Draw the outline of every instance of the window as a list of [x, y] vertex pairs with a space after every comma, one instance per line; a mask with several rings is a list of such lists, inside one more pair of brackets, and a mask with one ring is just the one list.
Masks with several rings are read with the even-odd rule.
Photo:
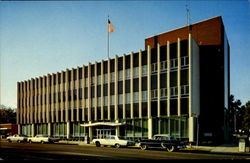
[[98, 97], [97, 102], [98, 107], [101, 107], [101, 97]]
[[97, 83], [99, 86], [102, 82], [101, 81], [101, 75], [98, 75], [98, 79]]
[[171, 65], [170, 63], [171, 69], [174, 69], [178, 67], [178, 62], [177, 58], [173, 58], [175, 59], [171, 59], [170, 61]]
[[91, 107], [95, 107], [95, 98], [91, 98]]
[[133, 101], [134, 103], [138, 103], [139, 101], [139, 92], [134, 92], [133, 95]]
[[126, 79], [130, 79], [130, 69], [126, 69], [125, 72], [126, 73], [125, 76]]
[[111, 75], [111, 82], [115, 82], [115, 72], [112, 72]]
[[88, 78], [85, 78], [85, 87], [88, 87], [88, 82], [89, 84], [88, 79]]
[[79, 88], [82, 88], [82, 79], [80, 79]]
[[118, 80], [121, 81], [123, 80], [123, 71], [122, 70], [118, 72]]
[[115, 97], [116, 96], [112, 95], [110, 101], [111, 99], [110, 104], [111, 105], [115, 105]]
[[155, 90], [151, 90], [151, 98], [152, 100], [157, 99], [158, 95], [157, 94], [157, 89], [153, 89]]
[[134, 67], [133, 70], [133, 78], [138, 78], [139, 76], [139, 67]]
[[85, 107], [88, 107], [88, 99], [85, 99]]
[[118, 101], [119, 106], [120, 105], [123, 104], [123, 94], [119, 94]]
[[76, 89], [78, 82], [77, 84], [77, 80], [75, 80], [74, 83], [74, 89]]
[[161, 91], [161, 96], [162, 98], [167, 97], [167, 88], [162, 88]]
[[126, 104], [130, 104], [130, 93], [126, 93]]
[[104, 106], [108, 106], [108, 96], [104, 96]]
[[104, 82], [105, 84], [108, 83], [108, 74], [106, 74], [108, 73], [104, 74]]
[[156, 73], [157, 71], [157, 63], [152, 63], [151, 67], [151, 71], [152, 73]]
[[161, 64], [161, 71], [163, 71], [167, 70], [167, 61], [162, 61]]
[[171, 97], [179, 95], [178, 94], [178, 87], [171, 87], [170, 90], [171, 94], [170, 92], [171, 96]]
[[142, 91], [142, 102], [147, 102], [147, 91]]
[[94, 85], [95, 83], [95, 76], [91, 77], [91, 85]]
[[145, 66], [142, 66], [142, 77], [147, 76], [147, 65], [143, 65]]
[[181, 95], [188, 95], [189, 93], [189, 86], [187, 85], [182, 85], [181, 88]]
[[187, 66], [189, 65], [189, 63], [188, 56], [185, 56], [181, 58], [181, 66], [184, 66], [182, 67]]

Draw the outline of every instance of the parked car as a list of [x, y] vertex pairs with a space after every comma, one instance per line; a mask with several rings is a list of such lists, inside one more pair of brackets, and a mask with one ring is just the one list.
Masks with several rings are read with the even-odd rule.
[[105, 138], [101, 139], [93, 139], [92, 143], [96, 145], [96, 147], [100, 147], [101, 145], [114, 146], [116, 148], [120, 148], [122, 145], [122, 147], [126, 147], [135, 145], [136, 144], [132, 141], [124, 139], [120, 137], [111, 135], [112, 136], [106, 136]]
[[30, 137], [26, 140], [30, 143], [37, 142], [44, 144], [45, 143], [52, 143], [57, 142], [61, 139], [58, 138], [50, 137], [43, 135], [37, 135], [34, 137]]
[[162, 147], [160, 148], [165, 149], [169, 152], [172, 152], [182, 148], [186, 148], [187, 143], [184, 141], [178, 140], [174, 138], [174, 137], [167, 134], [158, 134], [153, 136], [153, 139], [149, 139], [141, 140], [139, 143], [139, 145], [142, 150], [145, 150], [151, 147]]
[[8, 136], [7, 138], [8, 142], [20, 142], [18, 143], [23, 142], [27, 142], [27, 140], [28, 136], [20, 134], [14, 134], [16, 135]]

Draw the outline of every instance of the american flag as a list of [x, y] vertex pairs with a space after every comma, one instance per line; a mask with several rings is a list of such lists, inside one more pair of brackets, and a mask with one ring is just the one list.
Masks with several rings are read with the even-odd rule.
[[115, 28], [111, 23], [109, 19], [108, 20], [108, 33], [112, 33], [115, 29]]

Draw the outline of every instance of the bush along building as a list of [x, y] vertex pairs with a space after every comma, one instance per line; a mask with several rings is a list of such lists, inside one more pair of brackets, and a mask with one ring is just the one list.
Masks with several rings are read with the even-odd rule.
[[118, 56], [97, 62], [84, 65], [20, 82], [17, 83], [17, 121], [19, 132], [30, 136], [38, 134], [43, 134], [68, 139], [89, 136], [90, 140], [96, 137], [107, 135], [117, 135], [132, 139], [152, 138], [154, 134], [169, 134], [175, 137], [187, 139], [191, 142], [196, 142], [198, 138], [200, 142], [209, 141], [216, 143], [223, 142], [227, 137], [227, 130], [225, 111], [228, 107], [229, 89], [229, 46], [221, 16], [219, 16], [154, 36], [145, 39], [145, 49], [125, 55]]

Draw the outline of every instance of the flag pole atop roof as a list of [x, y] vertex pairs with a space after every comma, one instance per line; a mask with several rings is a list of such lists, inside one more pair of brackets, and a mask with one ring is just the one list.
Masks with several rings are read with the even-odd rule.
[[109, 34], [113, 32], [115, 29], [115, 28], [109, 19], [109, 14], [108, 16], [108, 30], [107, 35], [108, 33], [107, 46], [107, 55], [109, 59]]

